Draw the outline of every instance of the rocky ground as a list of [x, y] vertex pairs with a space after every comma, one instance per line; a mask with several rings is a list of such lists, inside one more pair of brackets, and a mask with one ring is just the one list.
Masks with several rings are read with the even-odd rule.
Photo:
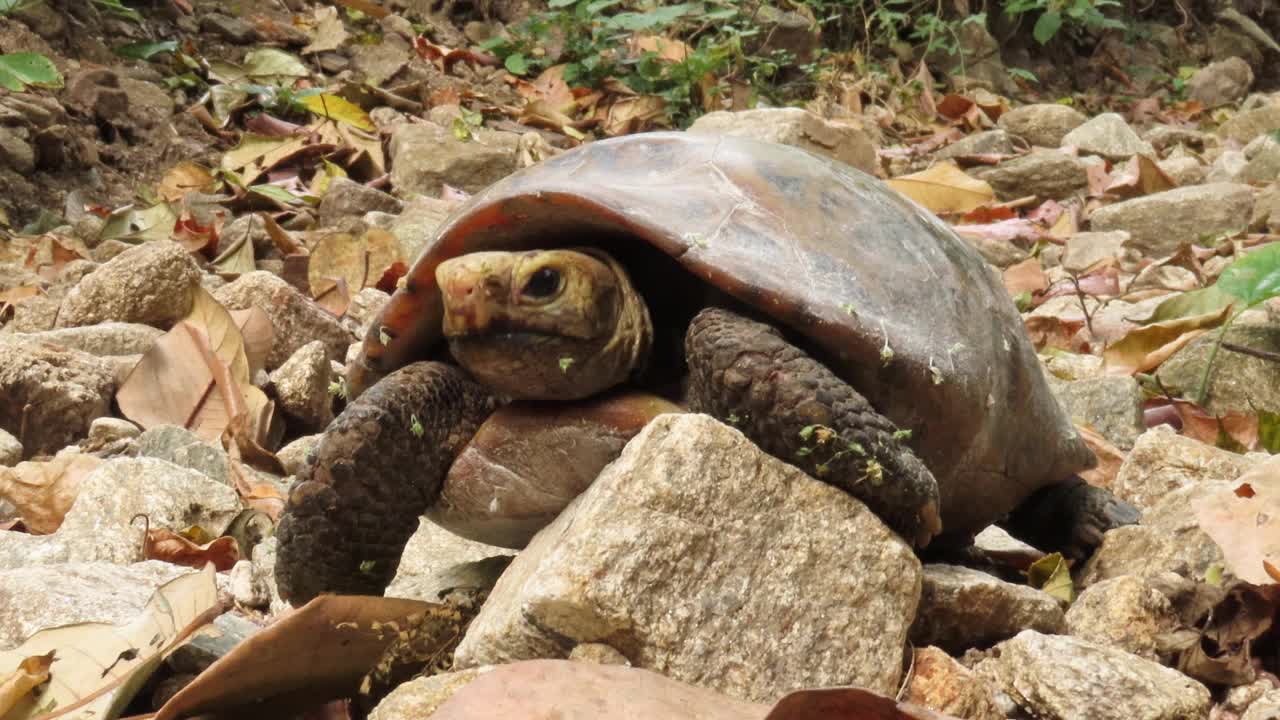
[[[491, 717], [515, 701], [522, 710], [676, 717], [762, 717], [791, 690], [855, 684], [878, 695], [844, 695], [846, 717], [881, 701], [900, 717], [1023, 718], [1272, 718], [1280, 716], [1280, 644], [1272, 624], [1280, 598], [1280, 464], [1280, 303], [1280, 93], [1258, 91], [1278, 50], [1259, 25], [1218, 23], [1190, 50], [1171, 28], [1107, 52], [1196, 64], [1177, 98], [1124, 77], [1129, 96], [1076, 93], [1066, 102], [1013, 82], [990, 35], [979, 34], [964, 77], [904, 93], [825, 92], [805, 107], [708, 112], [688, 132], [732, 133], [798, 145], [879, 176], [953, 225], [1005, 280], [1055, 392], [1101, 460], [1086, 476], [1143, 510], [1141, 523], [1109, 532], [1092, 558], [1070, 567], [991, 528], [977, 542], [1004, 571], [922, 562], [863, 505], [754, 448], [738, 432], [702, 415], [664, 415], [639, 433], [575, 505], [518, 553], [461, 539], [424, 520], [385, 599], [290, 609], [275, 592], [273, 530], [300, 462], [344, 403], [346, 364], [411, 261], [455, 206], [494, 181], [593, 137], [654, 128], [638, 120], [610, 124], [634, 99], [604, 94], [587, 104], [553, 76], [519, 80], [478, 51], [456, 50], [530, 9], [407, 2], [376, 18], [367, 3], [262, 3], [242, 11], [177, 0], [153, 3], [141, 25], [98, 10], [37, 4], [0, 19], [0, 53], [39, 52], [55, 60], [66, 87], [0, 92], [0, 460], [0, 717], [23, 717], [81, 702], [112, 716], [232, 709], [252, 697], [293, 698], [292, 712], [329, 718], [364, 714], [373, 700], [347, 702], [398, 632], [425, 642], [427, 663], [449, 670], [400, 685], [371, 714], [382, 719], [423, 717], [447, 701], [453, 717]], [[443, 589], [479, 585], [488, 594], [476, 620], [439, 601]], [[123, 60], [116, 47], [179, 37], [179, 45], [148, 60]], [[831, 699], [813, 693], [787, 698], [795, 718]], [[254, 89], [274, 84], [293, 89], [292, 99]]]

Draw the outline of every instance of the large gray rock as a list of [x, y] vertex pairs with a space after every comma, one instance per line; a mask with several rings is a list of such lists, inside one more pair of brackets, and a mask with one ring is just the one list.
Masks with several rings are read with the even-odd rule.
[[1137, 198], [1099, 208], [1090, 217], [1091, 228], [1096, 231], [1125, 230], [1132, 236], [1128, 246], [1152, 258], [1170, 256], [1183, 243], [1203, 242], [1206, 238], [1230, 230], [1238, 230], [1247, 224], [1253, 205], [1253, 192], [1247, 184], [1213, 183], [1176, 189]]
[[161, 425], [147, 430], [138, 437], [137, 454], [142, 457], [151, 457], [200, 472], [210, 479], [230, 486], [230, 461], [227, 453], [219, 446], [206, 442], [187, 429], [172, 425]]
[[1245, 145], [1260, 135], [1280, 129], [1280, 104], [1272, 104], [1241, 112], [1221, 124], [1217, 133], [1223, 138]]
[[1054, 103], [1043, 103], [1020, 106], [1002, 114], [997, 124], [1013, 135], [1020, 137], [1032, 145], [1048, 148], [1057, 148], [1061, 146], [1063, 138], [1070, 132], [1085, 123], [1089, 119], [1083, 113], [1071, 107]]
[[873, 139], [861, 126], [849, 123], [829, 121], [800, 108], [767, 108], [734, 112], [720, 111], [708, 113], [698, 118], [688, 130], [692, 133], [714, 134], [744, 137], [790, 145], [833, 158], [865, 172], [875, 174], [877, 166], [877, 150]]
[[300, 430], [313, 432], [324, 429], [333, 418], [332, 399], [329, 393], [331, 374], [330, 362], [323, 342], [317, 340], [303, 346], [270, 375], [272, 388], [282, 410], [297, 423]]
[[1207, 109], [1235, 102], [1245, 97], [1254, 81], [1254, 75], [1248, 62], [1238, 57], [1231, 57], [1222, 61], [1213, 63], [1198, 70], [1187, 82], [1187, 91], [1189, 99], [1201, 102]]
[[1008, 132], [1002, 129], [973, 133], [947, 146], [935, 153], [936, 159], [946, 159], [977, 155], [1003, 155], [1015, 153], [1015, 148]]
[[1081, 154], [1100, 156], [1114, 162], [1124, 161], [1135, 155], [1155, 156], [1154, 148], [1148, 143], [1140, 138], [1118, 113], [1104, 113], [1096, 116], [1064, 136], [1061, 142], [1061, 146], [1076, 146]]
[[109, 361], [84, 353], [45, 343], [32, 342], [19, 335], [0, 335], [0, 427], [20, 440], [27, 458], [40, 454], [52, 454], [86, 435], [92, 420], [108, 414], [116, 385], [115, 366]]
[[315, 340], [323, 341], [331, 360], [340, 361], [345, 357], [346, 347], [355, 340], [354, 335], [334, 316], [279, 277], [263, 270], [247, 273], [213, 293], [214, 298], [230, 310], [237, 310], [260, 307], [271, 320], [275, 331], [274, 343], [265, 362], [266, 370], [273, 370], [282, 364], [301, 347]]
[[1122, 231], [1114, 232], [1079, 232], [1068, 238], [1061, 263], [1063, 268], [1072, 273], [1082, 274], [1095, 264], [1104, 260], [1121, 258], [1123, 250], [1130, 237], [1129, 233]]
[[433, 197], [417, 197], [405, 204], [404, 209], [391, 225], [390, 232], [398, 239], [404, 258], [416, 259], [424, 247], [434, 236], [437, 229], [457, 206], [457, 203]]
[[1068, 634], [1094, 643], [1119, 649], [1157, 662], [1161, 661], [1162, 637], [1178, 629], [1182, 624], [1168, 597], [1150, 583], [1146, 578], [1135, 575], [1123, 575], [1090, 585], [1079, 596], [1066, 613], [1066, 628]]
[[1191, 580], [1203, 581], [1209, 568], [1224, 563], [1221, 549], [1199, 526], [1195, 510], [1208, 497], [1232, 486], [1226, 482], [1202, 482], [1173, 490], [1144, 512], [1139, 524], [1115, 529], [1106, 533], [1101, 544], [1077, 575], [1080, 587], [1087, 587], [1105, 580], [1125, 575], [1151, 577], [1169, 572]]
[[1142, 406], [1143, 398], [1138, 382], [1132, 376], [1108, 376], [1065, 382], [1049, 376], [1051, 391], [1075, 423], [1091, 427], [1120, 449], [1126, 450], [1133, 447], [1135, 441], [1145, 429]]
[[990, 184], [1001, 200], [1010, 200], [1031, 195], [1046, 199], [1061, 199], [1069, 197], [1087, 187], [1088, 179], [1086, 166], [1080, 159], [1057, 151], [1040, 150], [1001, 163], [993, 167], [972, 170], [970, 174]]
[[[1207, 409], [1220, 413], [1236, 412], [1246, 414], [1257, 411], [1280, 412], [1280, 378], [1274, 362], [1246, 354], [1220, 349], [1213, 361], [1206, 403]], [[1161, 365], [1156, 374], [1164, 384], [1174, 392], [1181, 391], [1189, 395], [1197, 391], [1207, 363], [1219, 335], [1215, 331], [1198, 338], [1177, 352]], [[1280, 352], [1280, 323], [1271, 322], [1249, 323], [1234, 323], [1224, 337], [1225, 342], [1264, 351]]]
[[147, 515], [151, 528], [167, 528], [177, 532], [198, 525], [214, 537], [220, 536], [242, 508], [238, 494], [232, 488], [209, 479], [201, 473], [151, 458], [117, 458], [104, 463], [84, 478], [77, 498], [57, 531], [51, 535], [37, 536], [0, 531], [0, 569], [72, 562], [105, 562], [127, 564], [138, 560], [145, 525], [132, 519], [139, 514]]
[[160, 241], [146, 243], [121, 253], [86, 276], [69, 292], [63, 301], [57, 319], [57, 328], [92, 325], [103, 322], [139, 323], [165, 329], [188, 314], [191, 308], [201, 273], [196, 263], [182, 246], [175, 242]]
[[472, 541], [454, 534], [424, 518], [407, 543], [395, 577], [385, 591], [385, 596], [436, 601], [438, 592], [450, 585], [450, 579], [470, 570], [491, 566], [504, 567], [515, 551]]
[[156, 328], [145, 324], [106, 322], [90, 326], [61, 328], [26, 335], [25, 339], [36, 342], [46, 342], [98, 356], [124, 356], [145, 354], [164, 333]]
[[1117, 474], [1112, 490], [1120, 497], [1142, 509], [1153, 507], [1173, 490], [1202, 483], [1234, 480], [1253, 464], [1249, 459], [1241, 455], [1214, 447], [1174, 432], [1169, 426], [1162, 425], [1145, 432], [1137, 439]]
[[955, 654], [974, 647], [986, 647], [1013, 636], [1026, 629], [1033, 629], [1048, 633], [1058, 633], [1064, 628], [1064, 612], [1059, 601], [1046, 593], [1028, 586], [1009, 583], [981, 571], [959, 566], [932, 564], [925, 566], [921, 600], [911, 632], [911, 641], [917, 645], [935, 645]]
[[343, 177], [337, 177], [331, 181], [319, 204], [319, 220], [322, 226], [329, 227], [337, 225], [342, 219], [362, 216], [371, 211], [398, 213], [403, 209], [403, 203], [392, 195]]
[[860, 685], [886, 694], [897, 691], [904, 644], [920, 592], [920, 566], [912, 551], [873, 514], [850, 496], [760, 451], [739, 432], [702, 414], [660, 415], [627, 445], [621, 456], [520, 554], [495, 588], [458, 649], [455, 659], [461, 667], [541, 657], [565, 657], [578, 643], [603, 642], [622, 652], [634, 665], [744, 699], [770, 701], [790, 690], [818, 685]]
[[464, 141], [457, 138], [451, 129], [431, 123], [398, 125], [393, 131], [389, 147], [392, 185], [400, 196], [421, 195], [438, 198], [445, 183], [473, 194], [516, 170], [518, 134], [486, 130], [475, 130], [471, 139]]
[[1208, 717], [1211, 696], [1204, 686], [1177, 671], [1120, 650], [1095, 644], [1074, 637], [1045, 635], [1029, 630], [993, 648], [993, 656], [978, 663], [974, 670], [990, 678], [1024, 710], [1033, 716], [1063, 720], [1185, 720]]
[[192, 572], [190, 568], [159, 561], [148, 561], [124, 565], [101, 562], [75, 563], [46, 566], [19, 567], [0, 570], [0, 650], [13, 649], [39, 630], [86, 622], [121, 624], [131, 621], [144, 609], [155, 589], [176, 577]]

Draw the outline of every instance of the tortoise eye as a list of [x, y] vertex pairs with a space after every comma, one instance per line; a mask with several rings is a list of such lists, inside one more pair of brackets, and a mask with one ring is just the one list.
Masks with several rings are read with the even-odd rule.
[[561, 276], [558, 270], [550, 267], [543, 267], [534, 272], [529, 278], [522, 290], [522, 294], [530, 298], [541, 299], [551, 297], [559, 290], [561, 282]]

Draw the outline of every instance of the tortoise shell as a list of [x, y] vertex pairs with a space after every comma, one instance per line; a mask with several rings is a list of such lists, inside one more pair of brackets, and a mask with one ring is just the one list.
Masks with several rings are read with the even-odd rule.
[[[349, 378], [353, 393], [409, 362], [442, 354], [442, 306], [434, 270], [443, 260], [471, 252], [597, 244], [621, 258], [639, 251], [662, 256], [670, 270], [733, 298], [788, 332], [912, 436], [910, 444], [938, 479], [946, 531], [971, 534], [997, 520], [1034, 491], [1093, 465], [1095, 459], [1049, 390], [1018, 313], [996, 273], [975, 250], [936, 217], [870, 175], [797, 148], [736, 137], [664, 132], [629, 136], [587, 144], [509, 176], [469, 199], [442, 225], [371, 328]], [[687, 286], [674, 277], [638, 284], [649, 303], [698, 305]]]

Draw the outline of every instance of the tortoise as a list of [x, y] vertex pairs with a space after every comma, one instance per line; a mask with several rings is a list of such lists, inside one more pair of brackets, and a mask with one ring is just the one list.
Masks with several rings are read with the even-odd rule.
[[[450, 467], [489, 416], [514, 408], [527, 421], [638, 388], [735, 426], [761, 449], [855, 495], [917, 548], [964, 548], [976, 532], [997, 521], [1042, 549], [1086, 555], [1110, 527], [1137, 522], [1137, 510], [1076, 475], [1097, 461], [1049, 390], [1016, 308], [992, 267], [938, 218], [868, 174], [792, 146], [727, 136], [658, 132], [592, 142], [515, 173], [472, 197], [441, 226], [373, 324], [347, 374], [351, 402], [329, 426], [297, 477], [280, 523], [276, 573], [282, 595], [297, 603], [322, 592], [380, 594], [395, 573], [404, 546], [424, 511], [436, 504]], [[650, 414], [673, 406], [649, 404], [630, 421], [632, 435]]]

